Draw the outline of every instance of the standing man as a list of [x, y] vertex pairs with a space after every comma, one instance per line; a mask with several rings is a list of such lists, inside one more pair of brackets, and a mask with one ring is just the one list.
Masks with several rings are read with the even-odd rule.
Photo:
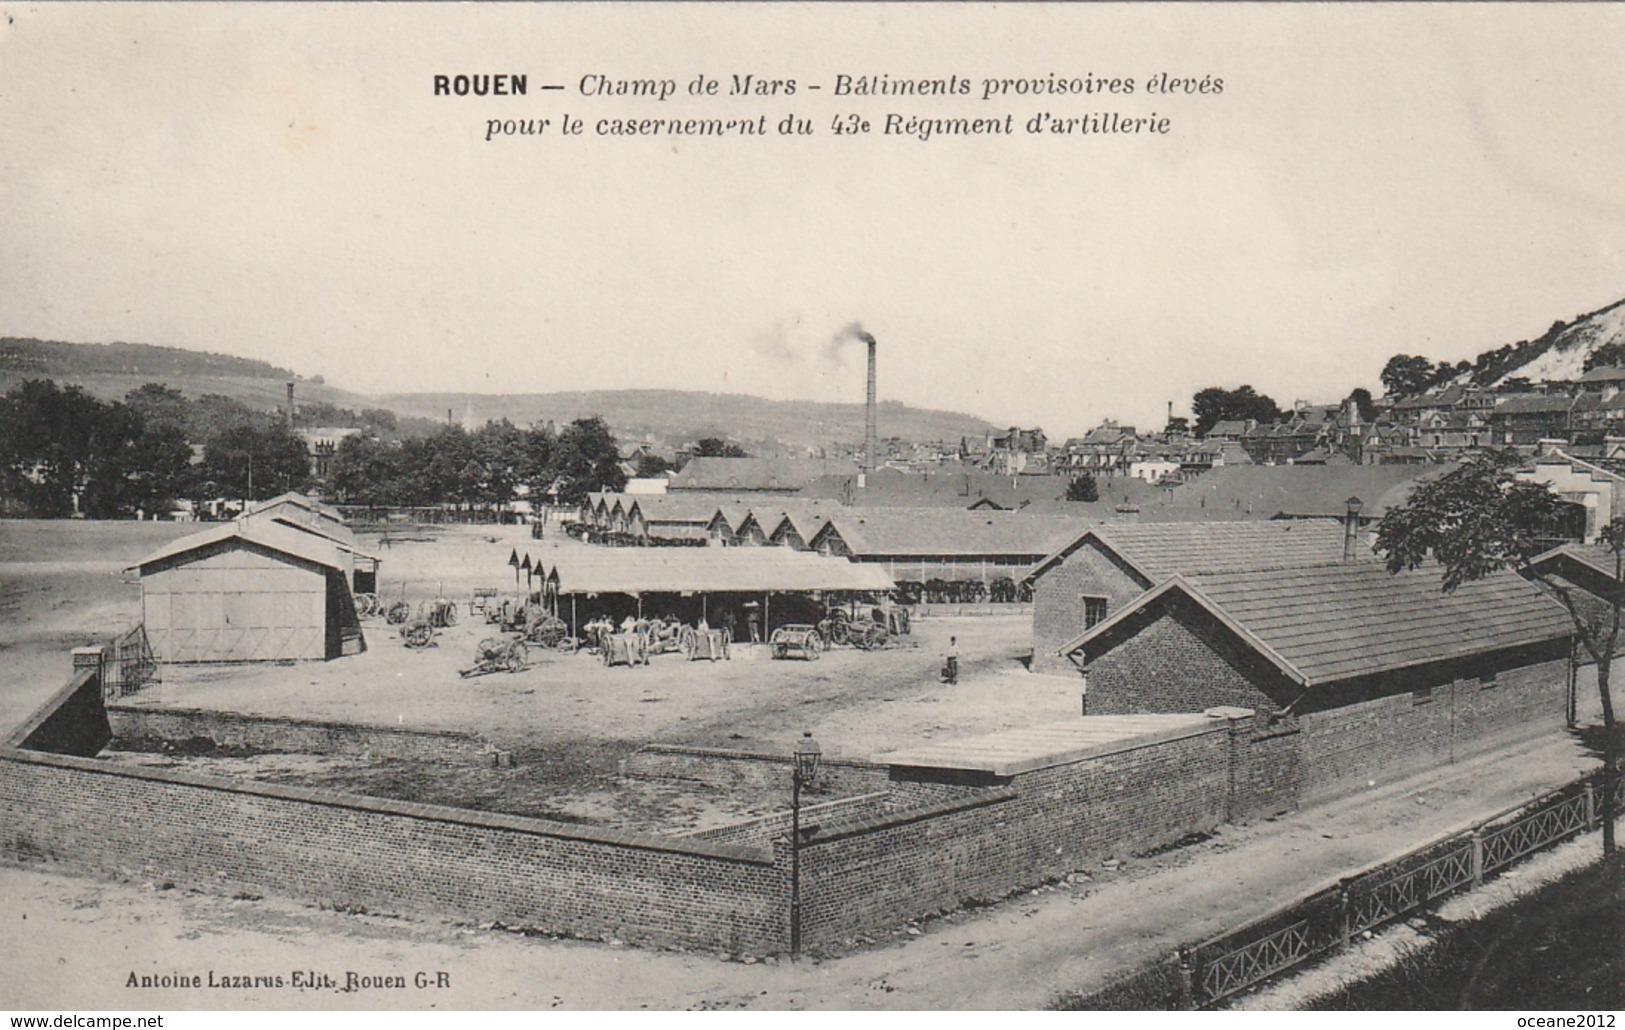
[[951, 635], [946, 654], [945, 668], [946, 674], [946, 680], [949, 685], [957, 685], [958, 679], [958, 667], [957, 638]]
[[760, 634], [757, 610], [753, 607], [747, 609], [747, 626], [751, 644], [759, 644], [761, 639]]

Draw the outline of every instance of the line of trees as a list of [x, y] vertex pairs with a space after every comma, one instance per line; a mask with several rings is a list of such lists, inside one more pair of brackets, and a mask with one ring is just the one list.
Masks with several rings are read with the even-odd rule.
[[[192, 399], [163, 384], [147, 384], [129, 392], [122, 401], [102, 401], [78, 387], [41, 379], [21, 382], [0, 397], [0, 513], [19, 516], [116, 518], [170, 511], [180, 501], [259, 500], [313, 485], [308, 447], [283, 418], [216, 394]], [[504, 420], [470, 433], [457, 426], [437, 426], [425, 435], [403, 435], [394, 413], [379, 409], [356, 412], [331, 407], [306, 411], [300, 421], [362, 429], [339, 444], [322, 487], [340, 502], [385, 505], [499, 505], [516, 499], [523, 485], [536, 495], [555, 494], [565, 503], [576, 503], [590, 490], [623, 488], [625, 481], [615, 440], [601, 418], [578, 419], [557, 432], [544, 426], [521, 429]]]

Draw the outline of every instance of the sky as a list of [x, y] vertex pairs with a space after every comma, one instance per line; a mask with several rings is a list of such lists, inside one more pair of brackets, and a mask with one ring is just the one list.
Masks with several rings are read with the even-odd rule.
[[[880, 397], [1071, 435], [1108, 418], [1153, 429], [1202, 387], [1251, 385], [1281, 402], [1338, 400], [1401, 352], [1459, 361], [1625, 297], [1625, 72], [1612, 44], [1625, 36], [1625, 9], [1617, 5], [412, 5], [16, 4], [0, 1], [0, 335], [162, 344], [259, 358], [358, 392], [513, 392], [662, 387], [853, 403], [864, 399], [863, 354], [840, 334], [856, 323], [878, 338]], [[762, 118], [766, 138], [616, 137], [597, 133], [603, 119]], [[1166, 134], [1029, 136], [1024, 122], [1038, 113], [1168, 118]], [[969, 79], [971, 96], [836, 96], [838, 75]], [[984, 79], [1134, 78], [1134, 94], [981, 96]], [[1012, 118], [1013, 135], [920, 139], [882, 131], [888, 117]], [[434, 96], [435, 75], [524, 73], [525, 97]], [[583, 95], [587, 76], [674, 81], [674, 97]], [[1154, 75], [1223, 79], [1223, 93], [1154, 95], [1146, 85]], [[797, 81], [794, 96], [726, 96], [733, 74]], [[551, 119], [541, 135], [485, 140], [488, 119]], [[871, 122], [869, 133], [835, 136], [831, 123], [850, 114]], [[777, 135], [787, 114], [812, 123], [811, 136]], [[687, 94], [700, 74], [721, 81], [717, 97]], [[580, 135], [559, 134], [565, 116], [582, 120]]]

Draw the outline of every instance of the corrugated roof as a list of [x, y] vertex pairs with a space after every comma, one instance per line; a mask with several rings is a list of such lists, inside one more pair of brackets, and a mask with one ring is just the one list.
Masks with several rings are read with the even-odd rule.
[[1299, 684], [1308, 686], [1392, 671], [1424, 663], [1458, 659], [1512, 647], [1565, 639], [1573, 634], [1570, 620], [1561, 605], [1513, 572], [1503, 572], [1464, 584], [1451, 594], [1441, 591], [1441, 572], [1435, 565], [1393, 576], [1379, 562], [1169, 578], [1143, 598], [1062, 647], [1060, 653], [1072, 653], [1171, 592], [1191, 597]]
[[949, 556], [972, 558], [987, 556], [1032, 556], [1034, 560], [1053, 551], [1060, 542], [1073, 537], [1084, 523], [1081, 519], [1014, 512], [919, 508], [865, 508], [836, 511], [824, 532], [836, 531], [854, 556], [869, 557], [907, 556], [912, 557]]
[[164, 560], [237, 538], [330, 568], [342, 571], [347, 567], [339, 555], [339, 544], [325, 537], [284, 525], [274, 520], [261, 518], [236, 520], [175, 540], [126, 568], [140, 569]]
[[554, 567], [562, 594], [769, 592], [795, 592], [819, 590], [889, 591], [895, 584], [877, 567], [785, 548], [706, 548], [631, 548], [559, 550]]

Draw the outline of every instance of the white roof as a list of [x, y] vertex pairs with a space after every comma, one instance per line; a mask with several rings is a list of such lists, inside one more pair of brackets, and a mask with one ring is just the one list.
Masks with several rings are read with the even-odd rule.
[[338, 543], [320, 535], [299, 530], [273, 520], [247, 519], [225, 523], [173, 541], [126, 568], [143, 569], [158, 562], [233, 539], [239, 539], [342, 572], [348, 566], [340, 559]]

